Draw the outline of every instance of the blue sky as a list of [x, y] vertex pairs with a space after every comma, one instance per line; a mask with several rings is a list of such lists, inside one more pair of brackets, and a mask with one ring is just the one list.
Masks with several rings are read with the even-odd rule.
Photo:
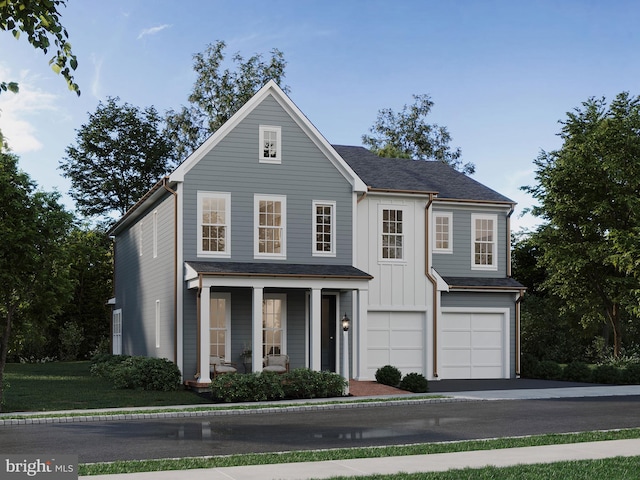
[[21, 94], [0, 94], [0, 126], [25, 171], [44, 189], [66, 193], [70, 185], [57, 168], [67, 146], [75, 143], [76, 131], [107, 95], [140, 107], [155, 106], [160, 113], [185, 105], [195, 79], [191, 57], [219, 39], [227, 42], [229, 57], [237, 51], [245, 57], [279, 48], [288, 62], [285, 82], [291, 89], [290, 97], [331, 144], [361, 145], [361, 137], [375, 121], [378, 110], [388, 107], [396, 111], [412, 101], [412, 94], [429, 94], [435, 103], [429, 121], [448, 127], [454, 147], [461, 147], [464, 161], [476, 163], [475, 179], [519, 202], [512, 224], [514, 230], [533, 225], [536, 221], [519, 213], [533, 202], [518, 187], [535, 184], [533, 161], [541, 151], [559, 148], [559, 120], [591, 96], [612, 98], [623, 90], [640, 95], [640, 3], [630, 0], [478, 1], [279, 0], [265, 1], [211, 0], [69, 0], [61, 14], [79, 63], [76, 78], [83, 92], [80, 99], [67, 90], [65, 82], [48, 68], [48, 56], [32, 48], [24, 38], [17, 41], [7, 32], [0, 32], [0, 79], [20, 81]]

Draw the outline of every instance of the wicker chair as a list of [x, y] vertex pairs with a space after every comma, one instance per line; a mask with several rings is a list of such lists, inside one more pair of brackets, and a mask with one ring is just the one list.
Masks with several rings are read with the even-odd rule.
[[225, 362], [224, 359], [218, 356], [210, 356], [210, 366], [212, 379], [219, 375], [227, 373], [236, 373], [237, 371], [236, 364], [229, 362]]
[[285, 373], [289, 371], [289, 356], [282, 354], [275, 354], [271, 355], [264, 356], [263, 371], [269, 372], [273, 372], [281, 374]]

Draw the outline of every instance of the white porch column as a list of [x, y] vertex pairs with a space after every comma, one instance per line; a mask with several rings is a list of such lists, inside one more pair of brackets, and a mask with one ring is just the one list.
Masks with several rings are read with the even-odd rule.
[[252, 372], [261, 372], [263, 368], [262, 334], [263, 326], [263, 320], [262, 316], [263, 308], [263, 301], [264, 295], [263, 288], [255, 287], [253, 288], [252, 309]]
[[312, 289], [311, 302], [310, 331], [310, 362], [309, 369], [316, 371], [321, 371], [322, 367], [321, 352], [321, 339], [322, 303], [322, 290], [318, 288]]
[[200, 374], [199, 383], [211, 383], [210, 374], [210, 305], [211, 301], [210, 296], [210, 287], [202, 287], [200, 295], [200, 351], [199, 368]]
[[368, 306], [368, 290], [357, 290], [357, 302], [354, 314], [357, 315], [357, 322], [353, 322], [355, 325], [353, 336], [354, 343], [353, 348], [354, 368], [353, 377], [358, 380], [371, 380], [368, 376], [367, 367], [368, 363], [367, 355], [368, 345], [367, 338], [368, 322], [367, 318]]

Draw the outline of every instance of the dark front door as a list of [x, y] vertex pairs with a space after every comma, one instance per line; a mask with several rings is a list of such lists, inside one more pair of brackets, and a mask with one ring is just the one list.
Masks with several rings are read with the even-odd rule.
[[327, 371], [336, 372], [336, 295], [322, 295], [322, 323], [321, 354], [321, 367], [323, 371]]

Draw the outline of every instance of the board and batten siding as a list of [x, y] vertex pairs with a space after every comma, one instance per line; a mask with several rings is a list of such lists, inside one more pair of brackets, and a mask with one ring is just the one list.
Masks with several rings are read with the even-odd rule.
[[[115, 249], [115, 268], [118, 273], [114, 285], [116, 303], [113, 309], [122, 309], [122, 354], [141, 355], [175, 360], [174, 291], [174, 197], [167, 194], [143, 213], [127, 230], [117, 235]], [[156, 312], [159, 314], [157, 323]]]
[[470, 309], [476, 309], [480, 311], [487, 311], [493, 309], [498, 310], [509, 309], [509, 328], [510, 364], [510, 377], [515, 377], [515, 368], [516, 364], [515, 360], [516, 344], [515, 308], [516, 294], [512, 293], [466, 292], [450, 292], [441, 294], [441, 307], [447, 309], [454, 310], [457, 308], [469, 310]]
[[[377, 308], [383, 306], [393, 307], [426, 306], [428, 301], [427, 295], [430, 285], [425, 274], [425, 214], [426, 200], [403, 197], [380, 196], [371, 193], [358, 204], [358, 234], [356, 250], [356, 266], [374, 277], [369, 284], [369, 306]], [[380, 208], [403, 209], [404, 259], [399, 261], [380, 260], [381, 236]]]
[[[185, 261], [197, 259], [197, 191], [231, 193], [231, 258], [218, 261], [254, 262], [254, 194], [286, 196], [286, 247], [286, 258], [270, 261], [294, 263], [351, 264], [352, 248], [352, 188], [350, 184], [273, 98], [269, 96], [248, 115], [235, 129], [230, 132], [185, 175], [184, 188], [184, 257]], [[313, 257], [312, 252], [312, 204], [314, 200], [336, 201], [336, 257]], [[259, 125], [274, 125], [281, 126], [282, 164], [259, 163]]]
[[[468, 207], [464, 208], [440, 204], [437, 208], [434, 207], [433, 212], [452, 213], [452, 231], [453, 253], [433, 253], [433, 266], [440, 275], [455, 277], [506, 277], [507, 259], [507, 225], [506, 216], [509, 210], [496, 208], [490, 208], [484, 209]], [[472, 270], [472, 214], [497, 215], [497, 256], [497, 270]], [[435, 233], [435, 226], [431, 225], [430, 231]]]

